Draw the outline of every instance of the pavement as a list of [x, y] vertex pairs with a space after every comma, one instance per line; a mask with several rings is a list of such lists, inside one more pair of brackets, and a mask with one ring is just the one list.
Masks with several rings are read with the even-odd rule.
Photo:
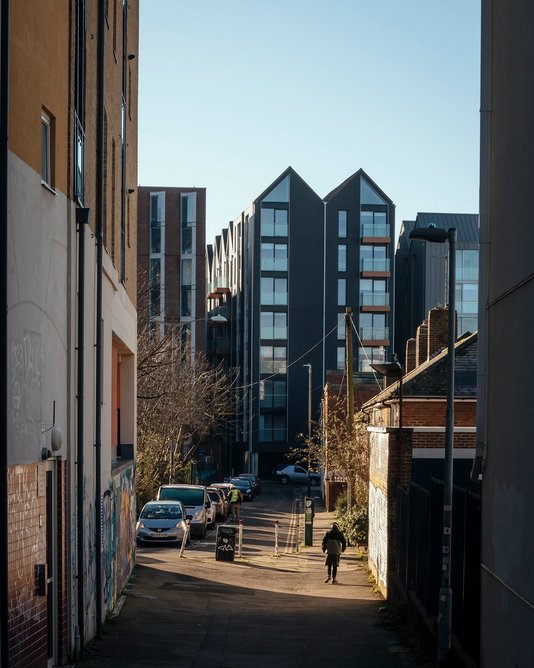
[[[243, 537], [242, 554], [231, 562], [215, 560], [215, 531], [210, 531], [206, 540], [192, 542], [181, 559], [177, 549], [166, 547], [139, 548], [134, 573], [114, 616], [105, 624], [103, 638], [87, 647], [81, 660], [75, 662], [76, 668], [135, 668], [143, 666], [198, 668], [337, 667], [407, 668], [413, 666], [408, 652], [379, 621], [385, 605], [383, 598], [373, 590], [365, 560], [356, 548], [349, 547], [342, 557], [336, 585], [324, 583], [325, 569], [320, 540], [335, 517], [325, 511], [317, 497], [312, 547], [304, 547], [303, 514], [298, 527], [295, 506], [295, 488], [268, 482], [256, 500], [242, 505]], [[275, 519], [279, 521], [278, 550], [275, 554]]]

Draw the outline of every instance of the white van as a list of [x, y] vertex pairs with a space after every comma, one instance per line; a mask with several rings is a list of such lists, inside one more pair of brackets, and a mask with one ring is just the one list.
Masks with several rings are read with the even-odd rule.
[[160, 486], [158, 491], [157, 500], [164, 500], [181, 501], [186, 511], [187, 520], [190, 520], [191, 535], [197, 537], [202, 538], [206, 535], [206, 531], [209, 520], [207, 513], [207, 509], [210, 503], [205, 486], [180, 484], [167, 484]]

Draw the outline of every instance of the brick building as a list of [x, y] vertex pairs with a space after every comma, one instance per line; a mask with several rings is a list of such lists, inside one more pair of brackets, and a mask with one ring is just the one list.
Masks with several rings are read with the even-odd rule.
[[154, 329], [167, 326], [176, 327], [182, 337], [191, 347], [191, 351], [206, 352], [206, 239], [205, 234], [206, 212], [206, 188], [166, 187], [152, 187], [140, 186], [138, 190], [138, 211], [137, 224], [138, 242], [137, 249], [139, 280], [138, 291], [140, 325], [149, 319]]
[[[389, 578], [393, 568], [396, 527], [396, 491], [398, 486], [415, 483], [424, 488], [429, 488], [432, 478], [443, 479], [447, 365], [447, 309], [431, 309], [426, 326], [419, 328], [415, 348], [425, 352], [418, 365], [408, 370], [403, 377], [402, 426], [399, 430], [400, 406], [399, 381], [396, 381], [363, 405], [362, 409], [369, 413], [370, 463], [369, 504], [369, 564], [383, 593], [387, 596]], [[456, 485], [468, 482], [476, 445], [476, 391], [477, 333], [456, 341], [455, 385], [454, 476]]]
[[18, 667], [64, 665], [99, 631], [107, 611], [112, 608], [133, 567], [135, 514], [134, 465], [136, 406], [136, 231], [138, 2], [80, 0], [11, 1], [9, 22], [2, 25], [2, 46], [9, 51], [9, 69], [2, 67], [2, 81], [10, 82], [1, 103], [9, 125], [9, 142], [4, 145], [8, 186], [2, 192], [2, 228], [9, 251], [6, 259], [7, 309], [2, 309], [0, 325], [8, 353], [0, 365], [0, 382], [8, 387], [7, 416], [0, 418], [7, 455], [0, 473], [6, 480], [6, 494], [0, 493], [4, 524], [0, 533], [0, 562], [8, 577], [1, 584], [1, 666]]

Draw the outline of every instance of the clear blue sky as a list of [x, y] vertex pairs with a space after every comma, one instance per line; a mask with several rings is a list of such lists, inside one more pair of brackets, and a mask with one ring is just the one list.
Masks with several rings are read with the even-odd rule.
[[480, 1], [470, 0], [141, 0], [139, 68], [139, 184], [144, 185], [207, 187], [207, 237], [208, 243], [290, 164], [321, 197], [361, 167], [396, 203], [397, 234], [401, 220], [414, 219], [417, 211], [478, 212], [479, 124]]

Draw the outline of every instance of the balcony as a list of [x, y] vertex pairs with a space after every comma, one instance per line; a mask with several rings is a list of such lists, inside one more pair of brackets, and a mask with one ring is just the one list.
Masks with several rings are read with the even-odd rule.
[[387, 346], [390, 344], [389, 335], [389, 327], [361, 327], [359, 332], [363, 347], [364, 346]]
[[379, 238], [381, 239], [390, 238], [390, 225], [385, 223], [382, 224], [364, 223], [361, 226], [361, 238], [372, 238], [374, 239]]
[[386, 273], [389, 274], [390, 270], [390, 258], [362, 258], [360, 262], [360, 269], [362, 273], [378, 273], [382, 274]]
[[360, 295], [360, 306], [372, 306], [389, 307], [390, 299], [389, 293], [369, 292], [361, 292]]

